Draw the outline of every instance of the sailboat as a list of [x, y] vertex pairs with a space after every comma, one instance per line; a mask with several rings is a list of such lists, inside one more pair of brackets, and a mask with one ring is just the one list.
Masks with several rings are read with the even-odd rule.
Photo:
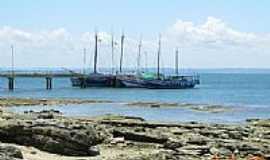
[[84, 76], [76, 77], [71, 78], [72, 86], [79, 87], [84, 87], [82, 88], [89, 87], [113, 87], [115, 83], [115, 76], [111, 74], [107, 74], [99, 73], [97, 72], [97, 68], [98, 50], [98, 35], [96, 31], [95, 36], [95, 45], [94, 62], [94, 72], [87, 75], [84, 74]]
[[[144, 88], [144, 81], [143, 76], [140, 70], [140, 64], [141, 50], [142, 44], [142, 40], [141, 38], [138, 46], [138, 50], [137, 65], [137, 70], [136, 74], [128, 74], [117, 76], [117, 78], [116, 78], [119, 85], [120, 86], [126, 88]], [[121, 56], [123, 53], [124, 52], [121, 52]], [[121, 43], [122, 45], [124, 44], [122, 43]], [[120, 66], [122, 65], [121, 63]]]
[[197, 83], [198, 85], [199, 81], [199, 80], [197, 76], [196, 77], [192, 76], [179, 76], [178, 73], [178, 50], [176, 50], [176, 76], [172, 76], [166, 77], [160, 74], [160, 64], [161, 46], [161, 37], [160, 35], [158, 45], [158, 49], [157, 62], [158, 60], [157, 67], [157, 77], [156, 79], [144, 81], [144, 85], [146, 88], [153, 89], [181, 89], [194, 88]]

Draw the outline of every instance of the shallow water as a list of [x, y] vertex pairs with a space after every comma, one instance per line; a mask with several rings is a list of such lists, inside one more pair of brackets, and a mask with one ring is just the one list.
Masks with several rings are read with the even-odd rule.
[[[210, 74], [201, 74], [201, 84], [194, 89], [180, 90], [160, 90], [138, 89], [124, 89], [102, 88], [90, 88], [86, 89], [72, 88], [69, 79], [63, 78], [54, 79], [53, 84], [53, 90], [49, 91], [45, 90], [45, 80], [38, 78], [34, 79], [24, 78], [20, 78], [16, 79], [16, 88], [14, 92], [10, 92], [6, 89], [7, 83], [6, 79], [0, 79], [0, 97], [22, 97], [45, 98], [75, 98], [88, 99], [111, 100], [117, 102], [144, 101], [189, 103], [194, 104], [218, 104], [227, 106], [231, 106], [240, 109], [234, 112], [220, 113], [211, 113], [195, 112], [187, 109], [173, 108], [151, 108], [129, 107], [127, 106], [107, 104], [83, 105], [78, 105], [60, 106], [59, 109], [68, 115], [88, 116], [99, 115], [108, 113], [123, 114], [134, 116], [140, 116], [149, 120], [166, 121], [193, 121], [228, 122], [242, 122], [248, 118], [270, 118], [270, 74], [250, 74], [246, 73], [222, 74], [217, 73], [213, 74], [209, 73]], [[16, 108], [15, 110], [21, 111], [19, 110], [38, 108], [36, 107], [26, 107], [22, 108]]]
[[168, 122], [198, 121], [202, 122], [221, 123], [244, 123], [246, 119], [251, 118], [269, 118], [269, 114], [270, 110], [269, 108], [256, 108], [256, 113], [253, 108], [249, 108], [243, 109], [235, 108], [235, 110], [226, 112], [214, 113], [195, 111], [189, 109], [183, 108], [172, 107], [166, 108], [157, 108], [129, 106], [117, 103], [112, 103], [104, 104], [87, 104], [75, 105], [53, 106], [39, 106], [17, 107], [13, 107], [8, 110], [14, 111], [20, 113], [26, 110], [28, 111], [31, 110], [38, 111], [52, 109], [56, 109], [60, 111], [65, 115], [70, 116], [97, 116], [107, 114], [125, 115], [142, 117], [147, 120], [151, 121]]

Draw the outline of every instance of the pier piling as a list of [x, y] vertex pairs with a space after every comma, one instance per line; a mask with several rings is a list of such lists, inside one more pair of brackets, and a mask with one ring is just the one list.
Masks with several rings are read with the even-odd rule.
[[[86, 76], [71, 72], [68, 73], [64, 72], [62, 73], [58, 72], [42, 71], [24, 71], [16, 72], [13, 70], [11, 71], [1, 71], [0, 74], [0, 78], [5, 78], [6, 80], [6, 85], [5, 83], [7, 90], [8, 90], [12, 91], [16, 89], [15, 82], [17, 79], [24, 78], [30, 79], [34, 81], [36, 81], [37, 78], [41, 78], [43, 79], [44, 89], [50, 90], [53, 89], [53, 78], [74, 78], [72, 77], [83, 78], [84, 78], [85, 82], [87, 78], [87, 76]], [[86, 83], [83, 83], [81, 88], [85, 88], [87, 87]], [[44, 83], [45, 81], [45, 85]]]
[[46, 88], [47, 90], [51, 90], [52, 88], [52, 77], [46, 77]]
[[8, 77], [8, 89], [11, 91], [15, 90], [14, 89], [14, 77]]

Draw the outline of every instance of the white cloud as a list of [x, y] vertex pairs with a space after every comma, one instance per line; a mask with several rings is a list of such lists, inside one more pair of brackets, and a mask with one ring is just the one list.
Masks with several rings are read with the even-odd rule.
[[[167, 45], [166, 49], [171, 48], [177, 46], [183, 49], [184, 53], [183, 58], [184, 60], [183, 65], [189, 67], [236, 67], [257, 67], [270, 68], [269, 63], [265, 60], [270, 58], [270, 33], [243, 32], [239, 30], [234, 29], [222, 20], [217, 18], [212, 17], [208, 17], [204, 23], [200, 24], [196, 24], [189, 21], [177, 20], [176, 23], [171, 26], [167, 29], [165, 33], [165, 37]], [[169, 61], [173, 62], [173, 57]]]
[[171, 27], [168, 30], [168, 36], [176, 41], [176, 43], [191, 46], [195, 44], [206, 45], [204, 46], [208, 47], [208, 44], [217, 45], [222, 45], [234, 47], [245, 45], [252, 45], [255, 43], [257, 43], [261, 36], [254, 33], [251, 33], [241, 32], [231, 28], [224, 22], [220, 19], [219, 19], [212, 17], [208, 17], [206, 22], [202, 24], [196, 25], [194, 23], [185, 21], [179, 20]]
[[[231, 27], [226, 23], [220, 19], [212, 17], [208, 17], [204, 23], [198, 24], [188, 21], [178, 20], [164, 31], [162, 37], [162, 52], [163, 66], [173, 66], [174, 58], [173, 54], [175, 46], [181, 47], [182, 51], [182, 66], [189, 67], [270, 67], [266, 59], [270, 58], [269, 52], [270, 50], [270, 33], [263, 34], [247, 32], [242, 32]], [[82, 48], [87, 48], [88, 64], [92, 64], [94, 45], [94, 32], [89, 32], [81, 33], [80, 35], [70, 33], [64, 28], [46, 31], [33, 32], [5, 26], [0, 29], [0, 67], [4, 67], [9, 65], [10, 53], [10, 46], [12, 43], [15, 47], [16, 59], [16, 65], [28, 67], [39, 66], [82, 66]], [[105, 67], [111, 67], [111, 35], [107, 32], [99, 32], [99, 38], [101, 41], [99, 47], [100, 54], [99, 57], [99, 64]], [[135, 66], [136, 62], [139, 39], [126, 36], [125, 43], [125, 50], [124, 65], [130, 67]], [[157, 43], [157, 39], [152, 40], [143, 40], [143, 53], [148, 52], [148, 66], [155, 66], [156, 62]], [[120, 43], [120, 35], [115, 34], [114, 37], [118, 45], [115, 46], [115, 63], [119, 61]], [[254, 60], [255, 57], [260, 59]], [[140, 63], [145, 65], [145, 62]]]

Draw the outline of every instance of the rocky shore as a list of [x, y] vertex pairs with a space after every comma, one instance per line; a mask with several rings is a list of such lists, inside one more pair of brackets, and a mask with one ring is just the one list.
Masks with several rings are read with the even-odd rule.
[[74, 99], [42, 99], [24, 98], [6, 98], [0, 97], [0, 107], [20, 106], [26, 106], [43, 105], [45, 106], [50, 105], [60, 105], [77, 104], [87, 104], [104, 103], [113, 103], [113, 101], [101, 100], [92, 100]]
[[202, 112], [215, 113], [228, 112], [232, 112], [236, 110], [236, 108], [231, 106], [216, 105], [202, 104], [191, 104], [181, 103], [151, 102], [140, 102], [142, 101], [134, 102], [120, 102], [105, 100], [99, 100], [77, 99], [44, 99], [22, 98], [1, 98], [0, 96], [0, 107], [4, 107], [23, 106], [58, 106], [74, 104], [74, 105], [87, 104], [100, 104], [102, 103], [120, 105], [132, 107], [137, 107], [158, 108], [177, 108], [188, 109], [194, 111]]
[[43, 160], [48, 159], [67, 160], [71, 159], [84, 160], [168, 160], [189, 160], [210, 159], [214, 157], [227, 158], [233, 154], [239, 159], [247, 159], [252, 156], [264, 157], [264, 159], [270, 159], [270, 120], [248, 120], [245, 125], [204, 124], [195, 122], [171, 124], [172, 123], [160, 123], [148, 122], [139, 117], [135, 117], [107, 115], [91, 118], [73, 118], [63, 116], [60, 112], [55, 110], [36, 112], [26, 112], [23, 114], [17, 114], [1, 110], [0, 115], [0, 160], [11, 159]]

